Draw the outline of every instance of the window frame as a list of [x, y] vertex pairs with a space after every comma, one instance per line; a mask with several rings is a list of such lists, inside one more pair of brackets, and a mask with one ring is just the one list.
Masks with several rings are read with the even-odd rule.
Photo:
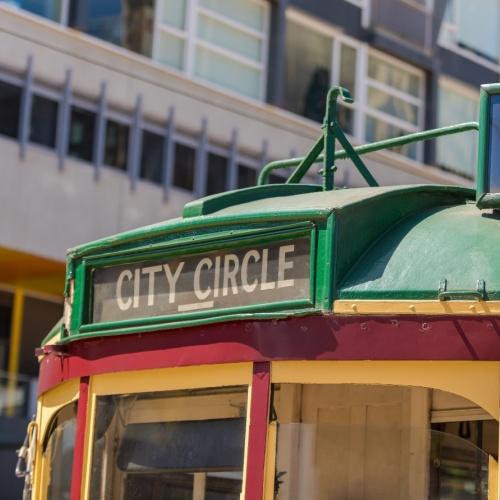
[[[363, 80], [366, 84], [362, 90], [364, 94], [364, 122], [368, 116], [388, 124], [402, 129], [407, 133], [417, 132], [423, 129], [425, 116], [425, 73], [421, 70], [392, 56], [375, 49], [369, 48], [366, 52], [366, 70]], [[419, 77], [419, 97], [413, 96], [369, 77], [368, 70], [369, 61], [371, 56], [387, 62]], [[416, 125], [371, 107], [368, 103], [368, 93], [370, 88], [374, 88], [417, 107], [417, 123]], [[421, 162], [423, 158], [423, 143], [421, 142], [416, 144], [416, 151], [417, 155], [415, 159], [400, 153], [398, 153], [411, 161], [416, 161]], [[366, 140], [366, 135], [363, 134], [362, 140]], [[366, 124], [364, 130], [366, 134]]]
[[[183, 29], [168, 25], [162, 22], [162, 0], [155, 0], [152, 51], [151, 59], [162, 66], [166, 66], [171, 70], [187, 76], [191, 79], [218, 90], [252, 101], [265, 102], [267, 94], [269, 37], [271, 10], [269, 2], [262, 0], [247, 0], [264, 8], [264, 24], [262, 33], [225, 16], [216, 15], [210, 10], [200, 5], [198, 0], [186, 0], [186, 9]], [[204, 78], [195, 75], [195, 53], [197, 46], [201, 47], [235, 61], [243, 65], [260, 71], [259, 92], [259, 97], [252, 97], [221, 85]], [[201, 39], [197, 35], [198, 16], [204, 15], [248, 35], [255, 37], [261, 42], [261, 58], [260, 63], [249, 58]], [[162, 32], [181, 40], [184, 44], [181, 58], [182, 64], [181, 69], [162, 63], [159, 59], [159, 41]]]
[[[290, 361], [271, 361], [270, 384], [288, 383], [293, 384], [353, 384], [397, 386], [415, 388], [439, 389], [468, 399], [479, 407], [478, 414], [484, 415], [488, 420], [495, 419], [500, 426], [499, 409], [500, 394], [497, 386], [492, 387], [491, 380], [497, 376], [498, 367], [484, 361], [437, 361], [429, 363], [428, 361], [341, 361]], [[274, 500], [277, 448], [277, 421], [270, 418], [268, 425], [266, 448], [264, 490], [263, 500]], [[457, 370], [468, 374], [470, 383], [464, 386], [456, 376]], [[496, 487], [500, 481], [500, 476], [494, 471], [491, 476]], [[476, 387], [484, 387], [479, 395]], [[432, 422], [432, 413], [429, 417], [429, 426]]]
[[47, 488], [48, 472], [49, 466], [46, 458], [43, 453], [43, 444], [50, 429], [53, 419], [62, 408], [68, 405], [79, 401], [80, 395], [80, 378], [76, 378], [66, 381], [45, 393], [39, 399], [37, 405], [37, 414], [36, 421], [38, 429], [37, 434], [37, 442], [35, 463], [40, 465], [35, 467], [35, 474], [33, 480], [33, 498], [46, 498]]
[[[292, 21], [331, 39], [332, 47], [332, 58], [330, 62], [330, 85], [335, 85], [340, 81], [341, 47], [345, 45], [356, 50], [355, 88], [349, 89], [352, 93], [354, 100], [354, 104], [340, 104], [354, 111], [352, 138], [361, 143], [366, 142], [366, 118], [370, 116], [383, 122], [402, 129], [409, 134], [423, 129], [425, 117], [425, 72], [420, 69], [390, 55], [372, 48], [361, 42], [344, 34], [337, 29], [311, 17], [294, 8], [288, 8], [286, 14], [287, 21]], [[419, 77], [419, 98], [393, 88], [368, 76], [368, 68], [370, 56], [378, 58], [413, 74]], [[370, 86], [413, 105], [417, 106], [417, 121], [416, 125], [370, 107], [368, 103], [368, 93]], [[421, 143], [416, 145], [417, 157], [414, 159], [406, 155], [389, 151], [386, 153], [415, 162], [421, 162], [423, 158], [423, 146]], [[305, 117], [299, 115], [303, 120], [312, 121]]]
[[[479, 113], [479, 103], [480, 93], [475, 91], [473, 87], [467, 85], [447, 76], [440, 76], [438, 82], [438, 92], [441, 87], [446, 88], [457, 94], [459, 94], [467, 99], [474, 100], [476, 105], [476, 117], [469, 120], [462, 120], [465, 121], [477, 121]], [[440, 169], [452, 172], [465, 178], [470, 178], [468, 173], [461, 172], [461, 169], [455, 167], [442, 165], [438, 161], [438, 151], [439, 137], [436, 141], [436, 146], [435, 163]], [[436, 120], [438, 128], [445, 125], [441, 125], [439, 118], [440, 103], [438, 102], [436, 110]], [[472, 171], [472, 175], [475, 179], [477, 173], [476, 165], [473, 165]], [[476, 161], [479, 146], [479, 142], [477, 142], [475, 159]]]
[[252, 404], [253, 363], [249, 362], [195, 366], [190, 366], [110, 373], [95, 375], [90, 378], [89, 393], [89, 401], [87, 411], [87, 425], [86, 440], [82, 468], [82, 499], [89, 499], [91, 483], [93, 441], [95, 428], [96, 398], [105, 395], [143, 393], [159, 391], [171, 391], [187, 389], [197, 389], [239, 386], [247, 386], [247, 398], [242, 491], [245, 492], [245, 480], [247, 472], [248, 454], [248, 439], [250, 424]]
[[[487, 68], [495, 72], [500, 72], [500, 49], [496, 64], [490, 59], [477, 53], [470, 49], [460, 46], [458, 42], [458, 24], [457, 20], [459, 15], [460, 8], [458, 3], [453, 0], [452, 6], [453, 14], [453, 22], [449, 22], [444, 16], [436, 43], [441, 47], [451, 51], [461, 56]], [[449, 0], [447, 2], [446, 9], [450, 8]]]

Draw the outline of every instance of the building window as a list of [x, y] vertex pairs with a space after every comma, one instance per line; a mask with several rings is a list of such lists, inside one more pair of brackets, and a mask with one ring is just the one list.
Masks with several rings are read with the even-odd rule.
[[53, 148], [55, 147], [58, 109], [58, 103], [55, 101], [35, 94], [33, 95], [31, 119], [30, 141], [34, 143]]
[[13, 4], [17, 7], [28, 11], [32, 13], [57, 22], [61, 21], [61, 13], [63, 0], [15, 0], [6, 2]]
[[254, 187], [257, 183], [257, 173], [256, 169], [249, 166], [242, 164], [238, 164], [238, 188]]
[[[287, 24], [286, 38], [286, 72], [285, 107], [291, 111], [316, 121], [321, 122], [325, 113], [326, 95], [331, 84], [332, 38], [317, 32], [290, 19]], [[299, 31], [301, 36], [296, 36]]]
[[500, 33], [500, 0], [482, 0], [480, 6], [475, 2], [468, 0], [448, 0], [439, 38], [440, 44], [453, 50], [458, 50], [473, 58], [478, 57], [486, 63], [490, 60], [496, 66], [500, 61], [500, 45], [499, 41]]
[[[470, 121], [478, 121], [478, 94], [471, 89], [447, 80], [441, 80], [439, 84], [438, 99], [438, 126], [445, 126]], [[439, 166], [456, 172], [470, 178], [474, 178], [477, 155], [477, 134], [470, 132], [462, 134], [438, 138], [436, 144], [436, 161]]]
[[[316, 21], [312, 21], [303, 15], [291, 10], [287, 14], [285, 109], [322, 123], [326, 106], [326, 94], [331, 86], [340, 84], [350, 90], [355, 101], [352, 105], [339, 102], [338, 118], [343, 130], [360, 141], [374, 141], [418, 131], [423, 121], [423, 72], [393, 58], [370, 51], [368, 47], [342, 35]], [[419, 159], [421, 147], [415, 145], [407, 145], [396, 150], [414, 159]]]
[[182, 188], [189, 191], [193, 191], [194, 185], [195, 155], [195, 149], [185, 145], [177, 143], [175, 146], [175, 154], [174, 177], [173, 182], [174, 186]]
[[152, 40], [152, 29], [154, 21], [153, 0], [126, 0], [122, 1], [114, 0], [109, 1], [93, 0], [72, 0], [70, 4], [68, 25], [73, 28], [114, 44], [147, 56], [151, 56]]
[[[318, 122], [322, 122], [324, 116], [326, 104], [326, 94], [331, 86], [341, 84], [355, 94], [356, 86], [357, 48], [349, 44], [347, 39], [336, 36], [328, 30], [322, 30], [306, 22], [301, 17], [291, 13], [288, 17], [287, 24], [286, 47], [286, 65], [285, 108], [289, 110]], [[344, 130], [349, 134], [354, 135], [354, 106], [349, 106], [339, 103], [339, 120]]]
[[162, 180], [162, 171], [164, 142], [164, 137], [158, 134], [144, 130], [142, 134], [142, 145], [141, 158], [140, 177], [154, 183], [161, 184]]
[[69, 138], [68, 153], [69, 155], [86, 161], [91, 162], [93, 158], [94, 136], [94, 131], [96, 118], [95, 113], [79, 107], [73, 106], [71, 110], [71, 120]]
[[[423, 75], [416, 70], [410, 69], [395, 60], [390, 60], [370, 53], [369, 57], [367, 81], [367, 113], [365, 138], [369, 141], [376, 141], [417, 131], [421, 124], [422, 109], [423, 105], [422, 99]], [[400, 147], [397, 151], [414, 159], [418, 157], [418, 145], [412, 144]]]
[[154, 58], [164, 64], [220, 86], [255, 99], [264, 99], [265, 77], [265, 63], [267, 51], [267, 35], [269, 20], [269, 4], [261, 0], [191, 0], [160, 0], [157, 23]]
[[209, 153], [208, 156], [207, 179], [206, 188], [206, 195], [216, 194], [225, 191], [227, 186], [228, 166], [228, 162], [227, 158], [213, 153]]
[[16, 86], [0, 81], [0, 134], [14, 138], [18, 137], [19, 120], [21, 97], [21, 89]]
[[109, 166], [123, 170], [127, 169], [128, 148], [129, 132], [129, 126], [112, 120], [107, 120], [106, 126], [105, 147], [104, 163]]

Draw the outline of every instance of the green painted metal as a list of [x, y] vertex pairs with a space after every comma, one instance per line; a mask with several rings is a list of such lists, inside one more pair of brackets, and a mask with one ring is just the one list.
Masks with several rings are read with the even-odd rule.
[[206, 215], [213, 213], [228, 206], [238, 205], [250, 201], [281, 196], [286, 196], [307, 193], [317, 192], [322, 190], [321, 186], [316, 185], [294, 184], [271, 184], [241, 189], [213, 195], [190, 202], [184, 206], [183, 215], [184, 218]]
[[476, 285], [476, 290], [447, 290], [447, 279], [441, 279], [440, 286], [438, 292], [438, 298], [440, 301], [453, 300], [487, 300], [486, 286], [483, 279], [478, 279]]
[[481, 86], [480, 96], [479, 127], [478, 155], [476, 181], [477, 188], [476, 199], [477, 206], [482, 209], [496, 209], [500, 208], [500, 193], [488, 193], [488, 187], [489, 181], [488, 176], [488, 172], [490, 140], [490, 100], [492, 96], [500, 94], [500, 84], [488, 84]]
[[47, 344], [58, 335], [62, 333], [63, 329], [63, 318], [61, 318], [52, 328], [49, 332], [44, 338], [41, 343], [41, 345], [45, 345]]
[[[345, 299], [432, 299], [445, 298], [455, 300], [484, 298], [491, 300], [500, 300], [500, 216], [492, 215], [485, 217], [473, 202], [466, 204], [422, 210], [394, 225], [391, 230], [379, 236], [368, 251], [351, 268], [348, 274], [339, 286], [338, 297]], [[485, 283], [485, 293], [477, 288], [480, 279]], [[442, 279], [447, 280], [447, 289], [443, 290]]]
[[[259, 178], [259, 184], [265, 183], [270, 172], [276, 168], [296, 167], [285, 185], [264, 185], [211, 196], [186, 204], [183, 217], [133, 230], [79, 246], [68, 251], [65, 297], [71, 304], [70, 322], [62, 327], [62, 343], [82, 338], [171, 329], [225, 321], [282, 318], [291, 316], [330, 313], [334, 298], [411, 299], [438, 298], [446, 300], [468, 297], [500, 298], [500, 269], [494, 264], [500, 261], [500, 220], [496, 215], [482, 214], [474, 204], [476, 191], [460, 187], [424, 185], [379, 187], [360, 158], [362, 154], [445, 135], [478, 129], [478, 123], [472, 122], [418, 133], [353, 148], [336, 122], [337, 97], [349, 99], [348, 91], [339, 87], [330, 90], [322, 135], [305, 157], [267, 164]], [[229, 309], [196, 311], [160, 317], [149, 317], [96, 324], [92, 323], [93, 271], [101, 267], [199, 254], [219, 249], [244, 248], [259, 244], [304, 236], [311, 235], [311, 269], [309, 298], [274, 303], [234, 307]], [[334, 189], [335, 160], [350, 158], [371, 187], [347, 189]], [[322, 187], [298, 184], [311, 166], [319, 161], [324, 162]], [[60, 331], [55, 327], [43, 342], [49, 342]], [[481, 279], [486, 284], [484, 290], [476, 287]], [[344, 149], [335, 151], [337, 139]], [[446, 278], [446, 288], [441, 282]]]
[[[348, 90], [340, 86], [335, 86], [328, 91], [326, 102], [326, 111], [322, 127], [323, 131], [323, 135], [319, 138], [306, 156], [300, 160], [299, 164], [295, 170], [286, 181], [289, 184], [299, 183], [313, 164], [317, 162], [321, 153], [324, 149], [325, 153], [322, 157], [324, 167], [322, 171], [323, 177], [323, 191], [334, 190], [334, 173], [336, 169], [335, 164], [336, 155], [335, 152], [335, 142], [337, 138], [349, 155], [354, 164], [369, 186], [378, 186], [378, 184], [351, 145], [341, 129], [337, 121], [337, 100], [339, 96], [345, 102], [352, 103], [353, 100]], [[267, 180], [266, 173], [259, 176], [259, 185], [264, 183], [261, 182], [262, 176]], [[266, 172], [265, 166], [262, 172]]]
[[[375, 142], [355, 147], [353, 147], [354, 152], [359, 156], [378, 151], [408, 144], [418, 142], [434, 139], [438, 137], [471, 131], [480, 129], [478, 122], [465, 122], [460, 124], [449, 126], [413, 133], [398, 137]], [[258, 179], [258, 185], [262, 185], [268, 182], [269, 176], [272, 172], [279, 169], [295, 167], [300, 164], [305, 159], [300, 157], [284, 160], [277, 160], [269, 163], [263, 167]], [[335, 160], [342, 159], [353, 158], [347, 150], [343, 149], [335, 152]], [[320, 154], [315, 158], [314, 163], [319, 163], [324, 162], [325, 156]]]
[[[179, 219], [129, 232], [72, 249], [69, 255], [74, 283], [74, 289], [71, 322], [67, 325], [61, 343], [81, 338], [147, 331], [155, 331], [239, 319], [265, 319], [330, 311], [332, 302], [337, 294], [338, 285], [353, 266], [378, 238], [396, 224], [410, 216], [437, 206], [461, 205], [474, 197], [474, 192], [466, 188], [437, 186], [364, 187], [362, 188], [304, 193], [253, 200], [237, 205], [230, 203], [219, 203], [220, 209], [213, 214]], [[310, 299], [205, 312], [199, 311], [167, 317], [156, 317], [97, 324], [91, 323], [92, 297], [92, 271], [97, 267], [152, 260], [181, 255], [190, 255], [220, 248], [250, 247], [254, 244], [311, 234], [311, 281]]]

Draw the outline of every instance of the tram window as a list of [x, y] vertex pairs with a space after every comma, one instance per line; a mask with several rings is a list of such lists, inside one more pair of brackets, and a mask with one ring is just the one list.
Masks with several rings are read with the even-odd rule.
[[45, 485], [46, 493], [45, 497], [51, 499], [69, 500], [73, 460], [73, 454], [76, 432], [76, 409], [77, 405], [76, 402], [63, 407], [56, 415], [53, 419], [44, 441], [42, 451], [45, 464], [44, 469], [48, 471]]
[[489, 156], [488, 175], [488, 183], [487, 192], [492, 193], [500, 193], [500, 95], [495, 95], [490, 97], [491, 102], [490, 107], [490, 112], [491, 116], [490, 121]]
[[128, 150], [129, 132], [129, 127], [121, 123], [111, 120], [107, 120], [106, 127], [105, 150], [104, 163], [109, 166], [123, 170], [127, 169]]
[[142, 143], [141, 160], [140, 177], [146, 180], [159, 184], [162, 182], [162, 165], [163, 159], [164, 137], [160, 135], [144, 130], [142, 134]]
[[[429, 489], [429, 498], [439, 500], [443, 498], [469, 498], [464, 496], [462, 491], [464, 484], [466, 490], [471, 493], [470, 498], [488, 498], [488, 475], [489, 455], [498, 460], [498, 422], [490, 420], [437, 423], [432, 425]], [[461, 480], [457, 483], [456, 474], [460, 472]]]
[[213, 153], [209, 153], [208, 158], [207, 178], [206, 191], [206, 195], [216, 194], [226, 190], [228, 170], [228, 162], [227, 158]]
[[253, 168], [239, 163], [238, 168], [238, 188], [253, 187], [257, 184], [257, 171]]
[[0, 81], [0, 134], [17, 139], [18, 133], [21, 96], [21, 89], [16, 86]]
[[[273, 386], [272, 409], [270, 413], [277, 420], [276, 495], [277, 500], [302, 500], [359, 498], [372, 499], [384, 498], [441, 500], [445, 498], [465, 500], [488, 500], [489, 463], [498, 457], [498, 422], [441, 424], [440, 431], [431, 422], [431, 415], [435, 414], [430, 389], [413, 387], [351, 384], [281, 384]], [[460, 399], [477, 410], [472, 402]], [[438, 411], [439, 415], [451, 413]]]
[[170, 498], [185, 499], [239, 500], [242, 486], [244, 454], [247, 387], [230, 387], [218, 389], [188, 390], [98, 397], [96, 408], [91, 480], [91, 499], [116, 498], [131, 500]]
[[177, 143], [175, 146], [175, 156], [174, 175], [173, 184], [177, 187], [179, 187], [193, 192], [194, 184], [195, 154], [194, 148]]
[[58, 104], [56, 101], [34, 94], [32, 107], [31, 120], [30, 141], [34, 143], [40, 144], [51, 148], [55, 147], [56, 130], [58, 110]]
[[87, 161], [91, 162], [93, 157], [94, 135], [94, 130], [96, 118], [95, 114], [89, 111], [74, 105], [71, 110], [71, 120], [69, 137], [68, 154], [71, 156]]

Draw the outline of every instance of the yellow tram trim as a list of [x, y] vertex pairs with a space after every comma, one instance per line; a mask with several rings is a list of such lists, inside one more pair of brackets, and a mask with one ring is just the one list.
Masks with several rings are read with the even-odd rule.
[[37, 444], [35, 458], [35, 474], [33, 480], [33, 498], [40, 499], [45, 499], [47, 490], [48, 470], [48, 465], [43, 457], [42, 450], [42, 446], [45, 439], [47, 431], [53, 418], [61, 408], [79, 399], [80, 378], [75, 378], [64, 382], [40, 396], [37, 405], [37, 417], [36, 422], [38, 427], [37, 436]]
[[434, 300], [335, 300], [332, 308], [334, 313], [339, 314], [350, 314], [354, 315], [363, 314], [383, 315], [390, 314], [425, 315], [500, 315], [500, 301], [464, 300], [442, 301]]
[[107, 373], [90, 377], [89, 386], [89, 397], [87, 411], [87, 419], [86, 436], [82, 469], [81, 498], [88, 500], [90, 493], [92, 462], [92, 448], [95, 424], [95, 416], [96, 400], [98, 396], [106, 395], [179, 390], [186, 389], [199, 389], [243, 385], [248, 387], [245, 441], [242, 491], [245, 491], [245, 480], [247, 464], [248, 444], [248, 428], [250, 424], [251, 396], [253, 372], [253, 363], [249, 362], [180, 367]]
[[500, 361], [277, 361], [272, 363], [272, 383], [320, 384], [370, 384], [393, 385], [412, 387], [420, 387], [443, 390], [463, 397], [475, 403], [498, 421], [500, 416]]

